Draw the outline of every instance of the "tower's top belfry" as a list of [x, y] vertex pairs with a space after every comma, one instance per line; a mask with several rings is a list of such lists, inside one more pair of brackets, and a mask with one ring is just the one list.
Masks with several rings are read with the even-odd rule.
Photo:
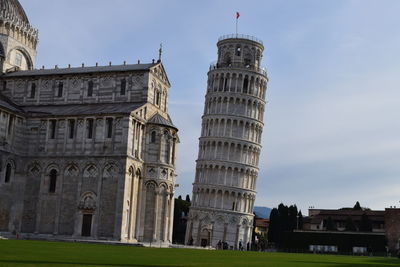
[[18, 0], [0, 0], [0, 67], [3, 72], [8, 72], [22, 70], [30, 70], [34, 68], [36, 55], [36, 49], [38, 41], [38, 30], [32, 27], [24, 10]]
[[262, 41], [254, 37], [248, 35], [236, 34], [232, 34], [230, 35], [225, 35], [219, 38], [217, 45], [218, 49], [218, 60], [216, 66], [217, 68], [223, 67], [246, 68], [250, 70], [259, 71], [266, 73], [261, 67], [262, 53], [263, 55], [264, 47]]

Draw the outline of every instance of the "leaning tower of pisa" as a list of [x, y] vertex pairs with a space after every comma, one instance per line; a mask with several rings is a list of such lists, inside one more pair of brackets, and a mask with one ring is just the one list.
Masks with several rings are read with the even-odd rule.
[[192, 205], [189, 215], [186, 234], [186, 244], [198, 246], [217, 246], [219, 241], [227, 243], [232, 248], [246, 247], [247, 243], [251, 242], [253, 223], [253, 210], [256, 193], [256, 182], [259, 170], [258, 166], [261, 147], [261, 140], [266, 89], [268, 80], [266, 72], [261, 66], [262, 53], [264, 49], [263, 42], [251, 36], [235, 34], [221, 37], [217, 43], [218, 51], [218, 60], [209, 67], [207, 89], [200, 141], [195, 180], [193, 187]]

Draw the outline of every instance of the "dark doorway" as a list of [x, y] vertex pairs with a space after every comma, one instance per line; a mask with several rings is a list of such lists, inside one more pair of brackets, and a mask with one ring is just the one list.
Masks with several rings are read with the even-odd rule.
[[202, 247], [206, 247], [208, 244], [208, 240], [206, 239], [201, 239], [201, 245]]
[[92, 218], [92, 214], [85, 214], [83, 215], [82, 226], [82, 236], [91, 236]]

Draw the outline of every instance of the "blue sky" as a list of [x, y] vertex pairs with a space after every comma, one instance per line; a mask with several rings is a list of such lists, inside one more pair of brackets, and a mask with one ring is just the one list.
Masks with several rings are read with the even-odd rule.
[[162, 41], [165, 50], [163, 59], [171, 84], [169, 109], [175, 124], [179, 127], [181, 142], [178, 152], [178, 195], [190, 194], [193, 182], [209, 63], [216, 60], [216, 43], [219, 36], [235, 32], [235, 12], [240, 11], [239, 32], [255, 36], [264, 41], [265, 49], [263, 63], [268, 69], [269, 80], [260, 172], [257, 184], [257, 205], [273, 207], [281, 203], [296, 204], [305, 212], [310, 205], [319, 208], [337, 208], [354, 205], [357, 200], [363, 206], [379, 209], [400, 204], [400, 15], [400, 1], [380, 0], [347, 0], [323, 1], [317, 0], [203, 1], [151, 0], [147, 1], [125, 0], [20, 0], [32, 24], [39, 29], [40, 38], [37, 67], [44, 65], [48, 67], [99, 63], [104, 66], [110, 61], [119, 65], [125, 60], [129, 63], [148, 62], [157, 57], [159, 45]]

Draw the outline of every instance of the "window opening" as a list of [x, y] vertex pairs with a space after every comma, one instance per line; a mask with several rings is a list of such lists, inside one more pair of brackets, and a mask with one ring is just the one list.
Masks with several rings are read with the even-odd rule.
[[111, 138], [112, 137], [113, 123], [113, 118], [108, 118], [106, 119], [107, 129], [107, 135], [106, 133], [107, 138]]
[[21, 67], [22, 63], [22, 54], [21, 54], [17, 52], [15, 56], [15, 65]]
[[8, 163], [6, 167], [5, 178], [5, 183], [9, 183], [11, 179], [11, 177], [12, 167], [10, 163]]
[[50, 123], [50, 139], [55, 139], [56, 131], [56, 120], [51, 120]]
[[35, 98], [36, 92], [36, 85], [34, 82], [31, 86], [30, 98], [33, 98], [31, 99]]
[[69, 138], [72, 139], [74, 138], [75, 124], [75, 120], [69, 120]]
[[58, 87], [58, 95], [56, 96], [61, 97], [63, 96], [63, 82], [59, 82]]
[[125, 95], [126, 89], [126, 79], [122, 79], [121, 82], [120, 95]]
[[157, 132], [153, 131], [151, 133], [151, 143], [155, 143], [156, 141], [156, 133]]
[[57, 175], [57, 171], [53, 169], [53, 170], [50, 171], [50, 175], [49, 176], [50, 180], [49, 187], [49, 193], [55, 193], [56, 189]]
[[87, 96], [90, 97], [93, 95], [93, 88], [94, 86], [93, 81], [89, 81], [88, 83], [88, 87]]
[[93, 137], [93, 132], [94, 120], [92, 119], [88, 119], [87, 122], [87, 137], [88, 139], [92, 139]]

